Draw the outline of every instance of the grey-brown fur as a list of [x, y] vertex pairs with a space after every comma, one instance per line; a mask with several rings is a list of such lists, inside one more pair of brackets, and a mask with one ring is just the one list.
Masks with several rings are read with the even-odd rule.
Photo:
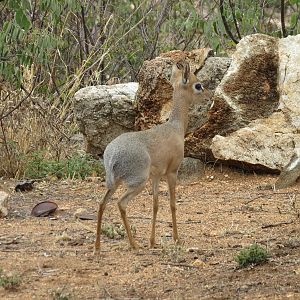
[[173, 66], [171, 80], [174, 89], [173, 98], [173, 108], [170, 115], [169, 120], [165, 123], [144, 131], [126, 133], [121, 135], [112, 141], [107, 147], [104, 153], [104, 164], [106, 172], [106, 179], [107, 191], [103, 198], [100, 202], [98, 214], [97, 235], [95, 246], [95, 251], [99, 253], [100, 247], [100, 239], [102, 216], [107, 202], [120, 184], [126, 184], [127, 190], [118, 202], [120, 213], [132, 248], [137, 248], [137, 245], [132, 236], [126, 213], [127, 203], [143, 190], [149, 178], [152, 178], [153, 196], [153, 209], [152, 228], [150, 241], [150, 245], [153, 247], [155, 243], [155, 225], [158, 206], [158, 188], [159, 182], [162, 177], [166, 178], [169, 188], [173, 227], [173, 237], [176, 242], [178, 239], [176, 216], [176, 210], [175, 189], [178, 169], [184, 156], [184, 136], [188, 123], [188, 112], [190, 104], [201, 101], [204, 101], [203, 88], [194, 74], [190, 73], [189, 65], [185, 62], [180, 62]]

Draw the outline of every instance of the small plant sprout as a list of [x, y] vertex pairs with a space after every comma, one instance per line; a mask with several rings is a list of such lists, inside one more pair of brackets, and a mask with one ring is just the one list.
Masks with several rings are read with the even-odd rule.
[[21, 279], [19, 276], [15, 275], [5, 275], [2, 270], [1, 268], [0, 270], [0, 287], [2, 287], [7, 290], [15, 290], [21, 283]]
[[72, 298], [70, 293], [65, 290], [65, 288], [60, 288], [53, 292], [53, 300], [71, 300]]
[[240, 268], [245, 268], [243, 267], [258, 265], [267, 262], [270, 256], [267, 250], [263, 247], [257, 244], [254, 244], [240, 251], [240, 252], [235, 258], [235, 260], [238, 264]]
[[176, 243], [170, 243], [166, 237], [163, 237], [161, 240], [162, 252], [163, 256], [173, 263], [179, 263], [184, 261], [185, 259], [185, 252], [186, 252], [182, 244]]
[[115, 225], [113, 224], [105, 224], [102, 229], [102, 233], [106, 236], [111, 239], [121, 239], [125, 237], [125, 229], [123, 225], [119, 224]]

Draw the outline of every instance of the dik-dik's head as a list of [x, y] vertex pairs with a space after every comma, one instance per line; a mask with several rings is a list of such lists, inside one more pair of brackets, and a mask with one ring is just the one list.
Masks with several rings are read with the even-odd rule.
[[190, 67], [188, 62], [184, 61], [180, 61], [173, 65], [172, 74], [170, 80], [174, 90], [174, 96], [177, 95], [186, 99], [191, 103], [196, 103], [201, 101], [203, 97], [204, 88], [195, 75], [190, 71]]

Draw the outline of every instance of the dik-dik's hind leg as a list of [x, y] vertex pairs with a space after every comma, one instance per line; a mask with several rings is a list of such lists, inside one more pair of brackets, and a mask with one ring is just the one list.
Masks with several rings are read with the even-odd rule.
[[177, 172], [167, 174], [167, 181], [169, 189], [170, 201], [170, 205], [172, 216], [173, 238], [176, 243], [178, 240], [177, 222], [176, 219], [176, 203], [175, 192], [177, 176]]
[[100, 241], [101, 229], [102, 219], [103, 213], [107, 203], [115, 191], [115, 189], [109, 189], [101, 200], [99, 204], [98, 214], [97, 225], [96, 240], [95, 245], [95, 249], [94, 254], [99, 253], [100, 251]]
[[152, 227], [150, 239], [150, 246], [152, 249], [155, 245], [155, 232], [156, 220], [158, 209], [158, 191], [160, 178], [152, 178], [153, 197], [153, 212], [152, 223]]
[[135, 187], [128, 187], [128, 189], [118, 202], [118, 206], [120, 211], [121, 217], [123, 221], [126, 231], [129, 241], [130, 245], [133, 249], [137, 249], [139, 247], [138, 246], [133, 237], [127, 217], [126, 213], [126, 209], [129, 202], [131, 200], [141, 192], [144, 188], [146, 184], [146, 181]]

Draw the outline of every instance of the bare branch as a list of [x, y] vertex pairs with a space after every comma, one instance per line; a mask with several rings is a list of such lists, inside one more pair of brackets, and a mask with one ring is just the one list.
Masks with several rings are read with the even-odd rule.
[[238, 44], [239, 41], [234, 37], [230, 29], [224, 14], [224, 0], [220, 0], [220, 10], [221, 16], [226, 32], [231, 39], [235, 44]]
[[232, 3], [232, 0], [229, 0], [230, 7], [232, 12], [233, 19], [237, 33], [237, 34], [240, 40], [241, 39], [242, 39], [239, 29], [238, 23], [236, 18], [235, 11], [234, 3]]
[[25, 91], [26, 95], [25, 97], [21, 99], [17, 105], [15, 106], [5, 114], [1, 116], [0, 117], [0, 121], [2, 121], [2, 120], [10, 115], [21, 106], [23, 102], [27, 100], [31, 95], [35, 87], [34, 84], [33, 86], [30, 92], [29, 92], [23, 87], [21, 88]]
[[281, 0], [281, 27], [282, 37], [287, 37], [287, 34], [285, 26], [285, 0]]
[[89, 48], [87, 28], [85, 17], [85, 11], [83, 6], [81, 6], [81, 16], [82, 22], [84, 33], [84, 43], [86, 55], [87, 58], [89, 55]]

